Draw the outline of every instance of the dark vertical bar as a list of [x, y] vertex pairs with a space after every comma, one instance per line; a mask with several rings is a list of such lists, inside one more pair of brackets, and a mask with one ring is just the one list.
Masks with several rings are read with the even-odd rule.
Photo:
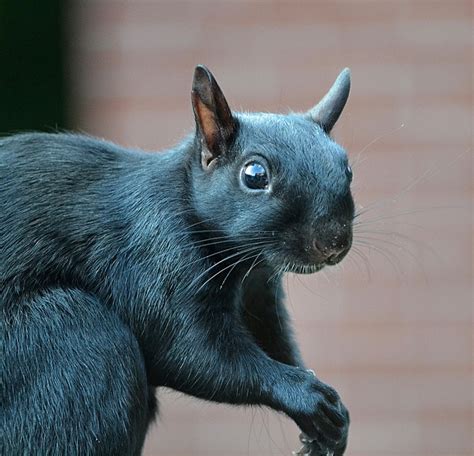
[[21, 130], [51, 130], [67, 127], [64, 67], [64, 41], [62, 24], [64, 0], [0, 0], [0, 135]]

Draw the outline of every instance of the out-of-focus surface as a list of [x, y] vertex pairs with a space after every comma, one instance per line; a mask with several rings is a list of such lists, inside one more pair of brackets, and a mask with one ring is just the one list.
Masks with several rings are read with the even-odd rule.
[[68, 8], [69, 0], [21, 0], [0, 0], [0, 135], [6, 135], [25, 130], [31, 131], [38, 130], [50, 131], [68, 126], [66, 115], [67, 98], [64, 72], [65, 42], [63, 32], [63, 12]]
[[[354, 193], [359, 205], [368, 209], [358, 218], [354, 250], [341, 266], [310, 277], [288, 277], [288, 302], [305, 358], [323, 380], [337, 388], [352, 414], [349, 456], [467, 456], [472, 454], [472, 286], [472, 13], [470, 1], [353, 1], [275, 2], [213, 1], [81, 0], [70, 10], [71, 52], [69, 72], [73, 77], [74, 127], [128, 146], [157, 150], [171, 146], [193, 128], [189, 91], [194, 65], [202, 62], [211, 68], [234, 109], [271, 111], [304, 110], [318, 101], [344, 65], [352, 68], [353, 87], [349, 102], [333, 136], [346, 147], [354, 165]], [[297, 446], [297, 429], [289, 420], [270, 411], [210, 404], [169, 392], [160, 392], [161, 416], [146, 441], [145, 455], [289, 455]]]

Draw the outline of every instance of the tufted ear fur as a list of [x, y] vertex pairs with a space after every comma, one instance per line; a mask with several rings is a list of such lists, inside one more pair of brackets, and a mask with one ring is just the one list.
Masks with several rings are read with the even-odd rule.
[[196, 124], [197, 133], [200, 137], [202, 142], [201, 158], [202, 168], [207, 169], [217, 159], [224, 154], [229, 143], [235, 131], [235, 121], [225, 98], [215, 79], [209, 69], [202, 65], [198, 65], [195, 69], [192, 90], [192, 103]]
[[345, 105], [349, 95], [351, 80], [349, 68], [345, 68], [339, 75], [331, 88], [317, 105], [307, 112], [307, 116], [312, 120], [320, 125], [326, 133], [329, 133], [338, 119]]

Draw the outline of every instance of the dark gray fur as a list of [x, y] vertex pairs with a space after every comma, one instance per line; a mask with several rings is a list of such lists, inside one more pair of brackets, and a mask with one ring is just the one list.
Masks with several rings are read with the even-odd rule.
[[[336, 392], [307, 371], [292, 337], [281, 289], [281, 276], [285, 271], [312, 272], [341, 260], [349, 248], [354, 207], [350, 191], [346, 154], [317, 123], [302, 114], [229, 114], [224, 97], [208, 69], [197, 67], [193, 92], [197, 132], [177, 147], [159, 154], [125, 149], [108, 142], [73, 134], [20, 134], [0, 140], [0, 453], [6, 455], [140, 455], [148, 426], [156, 414], [155, 389], [163, 385], [203, 399], [234, 404], [264, 405], [289, 415], [313, 441], [313, 454], [333, 450], [342, 455], [347, 441], [348, 415]], [[266, 162], [270, 171], [271, 189], [255, 193], [243, 187], [240, 170], [252, 156]]]

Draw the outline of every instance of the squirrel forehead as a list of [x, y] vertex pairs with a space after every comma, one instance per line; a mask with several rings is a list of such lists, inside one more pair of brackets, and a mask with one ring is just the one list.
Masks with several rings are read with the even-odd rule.
[[330, 161], [347, 161], [347, 155], [344, 149], [325, 133], [320, 126], [297, 113], [286, 114], [260, 113], [238, 113], [236, 116], [239, 121], [240, 127], [239, 141], [244, 148], [261, 148], [261, 152], [275, 153], [279, 154], [286, 153], [292, 154], [295, 159], [299, 156], [306, 159], [322, 159]]

